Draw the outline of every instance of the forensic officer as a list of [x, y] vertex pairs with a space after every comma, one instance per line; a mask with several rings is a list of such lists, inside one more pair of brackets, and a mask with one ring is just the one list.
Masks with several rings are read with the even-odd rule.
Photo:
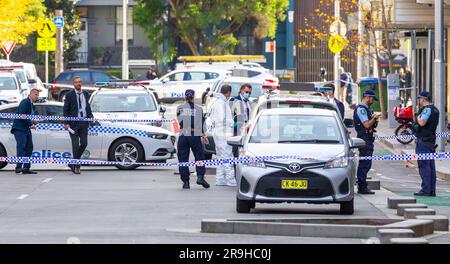
[[[421, 92], [418, 98], [420, 107], [419, 114], [413, 127], [416, 137], [416, 153], [435, 153], [436, 131], [439, 120], [439, 111], [431, 102], [431, 98], [429, 92]], [[435, 160], [418, 160], [419, 173], [422, 179], [421, 190], [413, 195], [420, 196], [436, 196], [436, 177]]]
[[[185, 97], [186, 103], [177, 107], [177, 117], [180, 127], [180, 132], [178, 142], [178, 149], [177, 153], [179, 162], [189, 162], [190, 150], [192, 149], [196, 162], [197, 161], [205, 160], [204, 152], [201, 138], [204, 137], [207, 144], [208, 140], [204, 132], [204, 119], [202, 107], [194, 104], [195, 92], [189, 88], [185, 93]], [[204, 177], [206, 169], [204, 165], [196, 165], [197, 179], [196, 183], [203, 186], [204, 188], [208, 188], [211, 186], [205, 181]], [[189, 183], [190, 175], [189, 167], [185, 166], [180, 166], [179, 169], [180, 174], [183, 184], [182, 189], [189, 189], [190, 187]]]
[[[381, 115], [379, 114], [373, 114], [368, 108], [373, 104], [373, 100], [378, 101], [373, 90], [366, 90], [363, 95], [362, 102], [355, 108], [353, 117], [356, 131], [357, 133], [357, 137], [363, 139], [366, 143], [365, 147], [359, 149], [360, 156], [365, 157], [373, 155], [374, 147], [374, 130]], [[360, 160], [359, 163], [357, 172], [358, 190], [358, 194], [374, 194], [374, 192], [368, 189], [366, 180], [367, 174], [370, 170], [372, 164], [372, 160]]]
[[[16, 148], [17, 152], [17, 157], [31, 157], [33, 150], [33, 142], [31, 129], [35, 129], [35, 125], [32, 120], [26, 119], [14, 119], [12, 127], [11, 132], [14, 136], [17, 144]], [[35, 88], [30, 91], [29, 96], [21, 101], [16, 114], [20, 114], [35, 115], [35, 107], [33, 103], [36, 102], [39, 96], [39, 90]], [[31, 164], [29, 163], [16, 163], [15, 173], [30, 174], [37, 174], [37, 172], [30, 170]]]

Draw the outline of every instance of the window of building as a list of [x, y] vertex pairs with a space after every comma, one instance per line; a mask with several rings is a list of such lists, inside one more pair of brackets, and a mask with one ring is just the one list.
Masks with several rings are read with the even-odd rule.
[[[123, 22], [122, 7], [117, 7], [116, 10], [116, 41], [121, 43], [122, 39], [122, 32], [123, 26], [122, 28]], [[133, 40], [133, 15], [133, 11], [132, 7], [128, 7], [127, 27], [127, 34], [128, 40]]]

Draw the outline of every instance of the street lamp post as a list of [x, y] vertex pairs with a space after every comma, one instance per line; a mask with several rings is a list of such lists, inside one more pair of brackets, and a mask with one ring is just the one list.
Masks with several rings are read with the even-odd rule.
[[[339, 99], [341, 91], [340, 88], [340, 77], [339, 70], [341, 66], [341, 54], [339, 53], [335, 53], [334, 58], [334, 68], [335, 86], [335, 90]], [[335, 0], [335, 6], [334, 4], [335, 12], [335, 21], [339, 21], [340, 19], [340, 0]], [[340, 26], [338, 24], [337, 29], [337, 34], [339, 35], [341, 34], [340, 30]]]
[[[443, 34], [444, 36], [443, 27], [444, 22], [443, 15], [443, 0], [435, 0], [435, 61], [434, 59], [435, 71], [434, 96], [437, 108], [440, 110], [439, 123], [438, 127], [437, 132], [444, 132], [445, 128], [445, 115], [446, 117], [445, 107], [444, 74], [443, 76], [444, 71], [443, 44]], [[445, 149], [445, 144], [446, 138], [440, 137], [438, 140], [439, 151], [444, 153]]]
[[128, 7], [128, 0], [123, 0], [122, 11], [123, 11], [122, 16], [122, 23], [123, 21], [122, 28], [122, 47], [123, 45], [122, 54], [122, 79], [126, 80], [130, 78], [128, 74], [129, 70], [128, 63], [128, 44], [127, 27], [128, 21], [127, 23]]

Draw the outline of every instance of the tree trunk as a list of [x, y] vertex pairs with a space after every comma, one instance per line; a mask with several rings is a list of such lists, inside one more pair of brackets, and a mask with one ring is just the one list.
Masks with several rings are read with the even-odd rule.
[[389, 71], [388, 74], [393, 73], [393, 66], [392, 49], [392, 45], [391, 41], [389, 37], [389, 23], [386, 12], [386, 8], [385, 5], [384, 0], [381, 1], [382, 15], [382, 21], [385, 38], [385, 46], [388, 58]]

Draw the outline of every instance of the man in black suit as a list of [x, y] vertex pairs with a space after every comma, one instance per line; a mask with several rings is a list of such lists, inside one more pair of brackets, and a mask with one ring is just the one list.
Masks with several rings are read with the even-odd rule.
[[[73, 78], [74, 90], [68, 93], [65, 100], [64, 105], [64, 117], [70, 117], [93, 118], [91, 107], [89, 103], [90, 96], [87, 91], [82, 91], [82, 83], [81, 78], [77, 76]], [[73, 156], [74, 159], [80, 159], [87, 146], [88, 130], [90, 122], [80, 121], [64, 121], [64, 128], [69, 131], [72, 144]], [[76, 174], [80, 174], [80, 165], [69, 165], [72, 172]]]
[[[33, 150], [33, 145], [31, 129], [35, 129], [35, 126], [32, 120], [26, 119], [14, 119], [12, 127], [11, 132], [14, 136], [17, 144], [16, 148], [17, 152], [17, 157], [31, 157]], [[32, 103], [36, 102], [39, 96], [39, 89], [32, 89], [28, 97], [22, 100], [18, 108], [17, 114], [35, 115], [35, 107]], [[32, 174], [36, 174], [38, 173], [30, 170], [31, 164], [29, 163], [16, 163], [15, 173]]]
[[335, 89], [335, 88], [334, 84], [330, 83], [328, 83], [324, 85], [325, 90], [324, 93], [328, 98], [330, 102], [335, 104], [339, 111], [341, 119], [344, 120], [345, 112], [345, 108], [343, 103], [334, 97]]

